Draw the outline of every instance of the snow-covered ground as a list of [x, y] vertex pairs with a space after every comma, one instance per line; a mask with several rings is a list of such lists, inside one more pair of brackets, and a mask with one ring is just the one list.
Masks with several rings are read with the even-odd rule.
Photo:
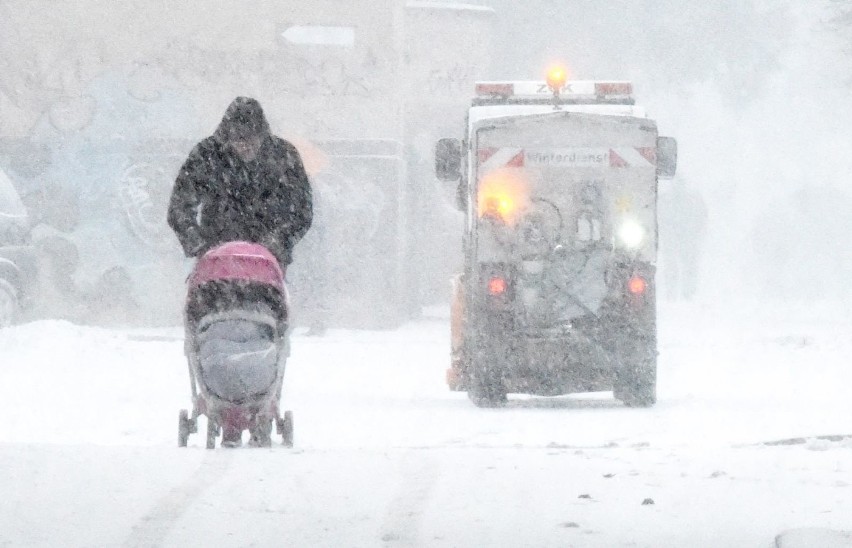
[[177, 410], [189, 406], [189, 389], [180, 330], [105, 330], [46, 320], [0, 331], [0, 546], [590, 546], [711, 547], [772, 546], [778, 532], [801, 528], [852, 529], [852, 439], [815, 436], [852, 434], [852, 316], [830, 306], [660, 304], [659, 404], [651, 409], [625, 409], [607, 393], [553, 399], [513, 397], [506, 409], [480, 410], [443, 385], [448, 358], [448, 319], [440, 313], [389, 332], [332, 331], [320, 339], [296, 334], [283, 397], [296, 418], [296, 448], [205, 450], [203, 435], [192, 436], [189, 449], [176, 448]]

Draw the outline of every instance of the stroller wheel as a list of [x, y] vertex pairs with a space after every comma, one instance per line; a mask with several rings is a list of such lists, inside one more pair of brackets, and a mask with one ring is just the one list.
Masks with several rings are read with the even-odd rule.
[[192, 426], [188, 416], [188, 410], [182, 409], [179, 413], [178, 442], [179, 447], [187, 447], [188, 438], [192, 430]]
[[282, 442], [285, 447], [292, 448], [293, 446], [294, 431], [293, 412], [289, 410], [284, 412], [284, 417], [277, 420], [277, 431], [282, 437]]
[[214, 449], [215, 447], [216, 439], [219, 434], [219, 427], [213, 419], [208, 418], [207, 425], [206, 448], [209, 449]]
[[254, 423], [250, 429], [250, 445], [253, 447], [271, 447], [271, 442], [272, 420], [268, 418], [264, 418], [256, 417]]

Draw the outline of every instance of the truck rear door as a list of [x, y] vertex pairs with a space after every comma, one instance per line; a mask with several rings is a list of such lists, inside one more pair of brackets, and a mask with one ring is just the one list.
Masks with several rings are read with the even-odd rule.
[[510, 117], [481, 121], [474, 129], [474, 173], [471, 199], [477, 223], [490, 222], [488, 218], [501, 217], [508, 226], [518, 226], [526, 217], [535, 213], [555, 218], [556, 226], [548, 227], [555, 243], [576, 247], [589, 242], [602, 242], [649, 262], [654, 262], [656, 251], [656, 168], [655, 163], [657, 130], [653, 121], [638, 118], [564, 112]]

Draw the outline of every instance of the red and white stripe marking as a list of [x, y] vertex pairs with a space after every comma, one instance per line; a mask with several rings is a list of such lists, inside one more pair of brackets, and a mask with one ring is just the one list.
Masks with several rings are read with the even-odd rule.
[[610, 166], [614, 168], [637, 167], [656, 167], [656, 150], [652, 147], [620, 147], [609, 150], [609, 160]]
[[524, 167], [525, 163], [525, 156], [524, 149], [520, 148], [482, 148], [478, 150], [479, 171], [483, 173], [497, 169], [508, 167]]

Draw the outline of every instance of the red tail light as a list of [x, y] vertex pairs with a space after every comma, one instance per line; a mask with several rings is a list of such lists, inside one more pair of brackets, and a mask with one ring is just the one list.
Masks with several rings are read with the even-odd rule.
[[504, 294], [508, 290], [508, 285], [507, 281], [503, 278], [498, 276], [493, 276], [488, 282], [488, 290], [490, 294], [494, 296], [498, 296]]
[[597, 96], [620, 95], [632, 95], [633, 91], [631, 82], [595, 82], [595, 92]]
[[647, 283], [645, 279], [639, 276], [634, 276], [630, 278], [627, 284], [628, 291], [632, 294], [636, 295], [640, 295], [644, 294], [647, 289]]
[[511, 83], [492, 83], [485, 82], [481, 83], [477, 83], [475, 87], [476, 96], [492, 96], [509, 97], [514, 94], [514, 85]]

